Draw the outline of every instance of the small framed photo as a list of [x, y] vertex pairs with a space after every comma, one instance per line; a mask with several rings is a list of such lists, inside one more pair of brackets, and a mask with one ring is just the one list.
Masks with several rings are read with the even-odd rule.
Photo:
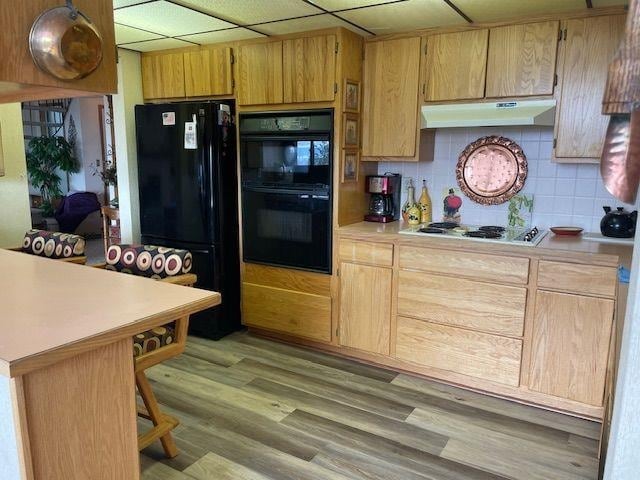
[[359, 149], [342, 149], [341, 170], [341, 183], [357, 182], [359, 170]]
[[343, 143], [343, 147], [359, 147], [359, 119], [358, 115], [349, 113], [345, 113], [343, 116], [344, 132]]
[[347, 112], [358, 113], [360, 105], [360, 82], [353, 80], [345, 79], [344, 86], [344, 111]]

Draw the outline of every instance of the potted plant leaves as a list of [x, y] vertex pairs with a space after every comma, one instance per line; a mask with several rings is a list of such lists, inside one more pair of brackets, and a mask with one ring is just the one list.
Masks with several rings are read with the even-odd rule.
[[74, 173], [79, 171], [79, 165], [74, 155], [72, 146], [64, 137], [36, 137], [29, 140], [27, 156], [27, 170], [32, 186], [39, 190], [43, 200], [42, 205], [44, 217], [50, 217], [54, 215], [53, 200], [62, 195], [60, 173]]

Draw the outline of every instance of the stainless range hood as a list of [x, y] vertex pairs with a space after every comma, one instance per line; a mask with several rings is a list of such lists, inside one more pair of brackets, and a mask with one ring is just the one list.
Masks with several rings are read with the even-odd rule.
[[498, 126], [521, 125], [541, 125], [550, 126], [554, 124], [556, 100], [535, 100], [457, 104], [422, 106], [422, 129], [461, 127]]

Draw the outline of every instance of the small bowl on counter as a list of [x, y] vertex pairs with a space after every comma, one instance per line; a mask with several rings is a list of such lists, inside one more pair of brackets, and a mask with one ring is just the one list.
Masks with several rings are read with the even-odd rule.
[[557, 226], [553, 227], [550, 227], [550, 229], [555, 235], [562, 236], [577, 236], [582, 233], [584, 229], [579, 227], [565, 226]]

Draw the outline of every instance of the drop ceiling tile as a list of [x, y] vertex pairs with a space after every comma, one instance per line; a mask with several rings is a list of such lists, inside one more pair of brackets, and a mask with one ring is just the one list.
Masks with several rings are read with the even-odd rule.
[[116, 44], [131, 43], [160, 38], [162, 37], [161, 35], [118, 24], [116, 22], [115, 27], [115, 32]]
[[[318, 29], [338, 27], [344, 27], [354, 29], [349, 24], [329, 14], [325, 14], [315, 16], [281, 21], [254, 26], [256, 29], [269, 35], [281, 35], [298, 32], [307, 31]], [[358, 33], [364, 34], [365, 32], [358, 30]]]
[[475, 22], [488, 22], [496, 20], [513, 18], [539, 14], [549, 14], [583, 9], [587, 8], [585, 0], [537, 0], [533, 1], [513, 0], [453, 0], [456, 6], [459, 8]]
[[177, 36], [216, 30], [232, 27], [235, 25], [163, 0], [159, 0], [122, 9], [114, 10], [114, 20], [118, 23], [154, 32], [168, 36]]
[[405, 2], [374, 6], [366, 8], [338, 13], [338, 15], [377, 34], [382, 34], [409, 31], [417, 29], [466, 23], [464, 19], [452, 9], [442, 0], [409, 0]]
[[143, 42], [139, 42], [121, 45], [123, 48], [145, 52], [168, 49], [186, 47], [193, 46], [193, 43], [191, 43], [177, 39], [169, 38], [153, 40]]
[[[310, 0], [315, 4], [327, 10], [332, 11], [363, 7], [392, 2], [395, 0]], [[407, 0], [400, 0], [405, 1]]]
[[252, 0], [177, 0], [178, 3], [200, 10], [242, 25], [247, 25], [322, 13], [321, 10], [310, 5], [301, 0], [264, 0], [260, 1]]
[[119, 8], [135, 5], [138, 4], [143, 3], [147, 0], [113, 0], [113, 5], [114, 9]]
[[222, 30], [204, 33], [179, 37], [182, 39], [202, 44], [207, 44], [223, 42], [229, 42], [255, 38], [261, 38], [264, 36], [245, 28], [236, 28], [232, 29]]

